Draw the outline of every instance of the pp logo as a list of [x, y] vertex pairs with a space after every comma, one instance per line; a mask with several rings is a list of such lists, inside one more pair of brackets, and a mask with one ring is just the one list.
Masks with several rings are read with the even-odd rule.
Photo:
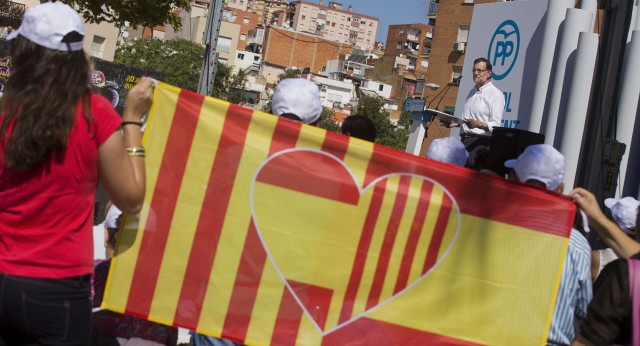
[[520, 45], [520, 33], [517, 24], [512, 20], [506, 20], [498, 26], [491, 39], [487, 56], [493, 67], [493, 73], [492, 78], [496, 80], [500, 80], [506, 77], [511, 71], [515, 65], [518, 56]]

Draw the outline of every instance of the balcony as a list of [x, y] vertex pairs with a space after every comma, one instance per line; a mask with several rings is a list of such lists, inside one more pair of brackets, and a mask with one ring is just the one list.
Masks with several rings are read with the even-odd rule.
[[435, 19], [435, 18], [437, 15], [439, 4], [438, 2], [432, 1], [431, 1], [429, 5], [429, 8], [427, 17], [430, 19]]

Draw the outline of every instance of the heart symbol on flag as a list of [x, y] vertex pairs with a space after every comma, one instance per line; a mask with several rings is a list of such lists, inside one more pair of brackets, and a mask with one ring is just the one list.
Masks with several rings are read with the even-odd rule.
[[251, 208], [253, 221], [268, 256], [289, 291], [322, 335], [326, 335], [355, 321], [406, 292], [426, 277], [446, 256], [457, 238], [461, 222], [460, 210], [452, 195], [440, 184], [428, 177], [399, 173], [379, 177], [361, 189], [353, 172], [340, 159], [329, 153], [308, 149], [287, 149], [270, 156], [257, 171], [251, 185]]

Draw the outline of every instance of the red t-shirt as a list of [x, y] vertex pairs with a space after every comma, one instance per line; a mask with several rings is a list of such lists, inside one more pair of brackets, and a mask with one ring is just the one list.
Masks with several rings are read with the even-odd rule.
[[4, 166], [4, 143], [0, 142], [0, 272], [11, 275], [41, 278], [63, 278], [88, 274], [93, 272], [93, 250], [92, 231], [94, 204], [98, 181], [98, 149], [117, 129], [122, 121], [111, 105], [104, 97], [91, 94], [91, 105], [93, 121], [90, 126], [84, 118], [81, 101], [77, 106], [75, 120], [66, 149], [57, 151], [43, 164], [23, 172], [14, 172]]

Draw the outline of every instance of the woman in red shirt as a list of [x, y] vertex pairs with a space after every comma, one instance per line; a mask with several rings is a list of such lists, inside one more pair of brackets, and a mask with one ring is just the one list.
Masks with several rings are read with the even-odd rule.
[[89, 63], [82, 49], [83, 31], [81, 17], [70, 6], [57, 2], [38, 5], [28, 10], [20, 27], [7, 38], [12, 41], [12, 73], [0, 102], [0, 344], [84, 345], [89, 343], [91, 319], [90, 285], [89, 278], [93, 270], [92, 230], [93, 208], [99, 177], [112, 200], [124, 213], [135, 214], [141, 210], [145, 189], [144, 149], [141, 145], [140, 119], [150, 107], [153, 87], [153, 81], [145, 78], [131, 90], [126, 101], [123, 119], [119, 117], [107, 100], [89, 91]]

